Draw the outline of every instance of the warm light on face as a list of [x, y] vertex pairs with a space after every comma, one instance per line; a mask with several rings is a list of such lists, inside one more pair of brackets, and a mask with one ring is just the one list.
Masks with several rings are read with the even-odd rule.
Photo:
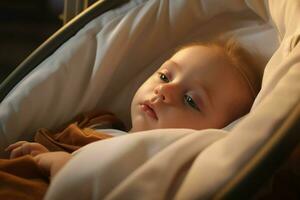
[[[131, 105], [132, 127], [132, 131], [137, 131], [162, 128], [189, 128], [193, 129], [222, 128], [232, 121], [230, 112], [233, 105], [238, 112], [244, 112], [244, 107], [248, 106], [249, 96], [238, 74], [223, 55], [214, 48], [202, 46], [193, 46], [181, 50], [175, 54], [168, 60], [139, 88], [134, 97]], [[141, 105], [145, 105], [147, 109], [141, 109]]]

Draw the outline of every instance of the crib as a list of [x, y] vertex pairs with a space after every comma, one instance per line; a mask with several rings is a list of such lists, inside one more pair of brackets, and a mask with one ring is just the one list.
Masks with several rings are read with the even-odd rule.
[[[208, 40], [220, 34], [234, 35], [242, 45], [256, 57], [255, 62], [264, 74], [262, 88], [255, 101], [249, 114], [224, 128], [203, 130], [177, 129], [153, 130], [94, 143], [82, 149], [63, 169], [52, 182], [44, 199], [128, 199], [254, 199], [278, 168], [283, 164], [299, 143], [300, 89], [300, 49], [299, 42], [300, 27], [297, 23], [300, 13], [300, 2], [291, 0], [280, 1], [272, 0], [225, 0], [108, 0], [97, 2], [69, 22], [52, 36], [26, 59], [0, 86], [0, 136], [1, 158], [6, 156], [3, 150], [7, 145], [18, 140], [32, 140], [34, 132], [41, 127], [54, 129], [80, 113], [100, 108], [105, 108], [117, 114], [129, 125], [130, 101], [136, 89], [178, 46], [195, 39]], [[111, 154], [98, 162], [95, 152], [107, 151]], [[93, 166], [81, 166], [82, 162], [93, 163]], [[133, 149], [146, 154], [130, 154]], [[185, 165], [185, 172], [180, 174]], [[91, 187], [81, 187], [87, 184]]]

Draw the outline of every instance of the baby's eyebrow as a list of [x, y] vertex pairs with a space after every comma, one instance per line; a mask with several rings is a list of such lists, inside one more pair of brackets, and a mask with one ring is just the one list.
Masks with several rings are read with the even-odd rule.
[[171, 59], [169, 59], [168, 62], [170, 62], [171, 65], [175, 67], [173, 68], [175, 68], [179, 71], [183, 70], [182, 69], [182, 67], [176, 62]]
[[197, 84], [198, 85], [197, 89], [200, 93], [203, 99], [205, 105], [213, 106], [213, 104], [212, 100], [211, 95], [208, 89], [200, 83], [198, 81]]

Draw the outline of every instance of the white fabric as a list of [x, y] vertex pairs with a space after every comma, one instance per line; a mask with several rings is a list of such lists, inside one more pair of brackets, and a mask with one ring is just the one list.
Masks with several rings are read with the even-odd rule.
[[[184, 172], [185, 167], [190, 167], [192, 160], [205, 148], [216, 140], [224, 136], [225, 132], [218, 130], [209, 130], [195, 133], [195, 130], [181, 129], [163, 129], [156, 131], [148, 131], [126, 135], [107, 140], [104, 140], [90, 144], [77, 151], [75, 155], [69, 163], [60, 171], [60, 175], [54, 179], [49, 190], [46, 195], [45, 199], [65, 199], [66, 196], [71, 199], [149, 199], [154, 200], [164, 199], [170, 197], [168, 193], [175, 180], [174, 179], [180, 171]], [[116, 170], [117, 165], [119, 169]]]
[[96, 131], [100, 131], [101, 133], [105, 133], [110, 135], [113, 136], [121, 136], [129, 133], [127, 132], [115, 129], [96, 129]]
[[[74, 157], [53, 180], [46, 195], [46, 199], [117, 199], [208, 199], [230, 179], [255, 153], [280, 125], [282, 121], [299, 101], [300, 97], [299, 68], [300, 46], [293, 43], [298, 36], [299, 27], [287, 28], [299, 14], [299, 2], [291, 0], [284, 1], [272, 0], [266, 1], [252, 0], [153, 0], [149, 1], [133, 0], [123, 7], [113, 10], [94, 20], [63, 45], [20, 83], [7, 97], [0, 106], [1, 148], [10, 143], [22, 138], [31, 138], [34, 130], [41, 127], [52, 128], [68, 120], [80, 112], [101, 107], [109, 108], [123, 118], [128, 119], [130, 99], [137, 86], [170, 54], [170, 50], [178, 45], [195, 38], [206, 39], [219, 33], [235, 34], [242, 43], [256, 54], [258, 65], [264, 66], [269, 59], [273, 55], [266, 67], [262, 90], [257, 98], [250, 114], [237, 123], [230, 132], [223, 130], [206, 130], [198, 131], [186, 129], [174, 129], [156, 130], [126, 135], [90, 144], [76, 153]], [[274, 25], [279, 32], [278, 38], [270, 24]], [[278, 39], [282, 40], [278, 50], [273, 54], [278, 45]], [[262, 18], [257, 17], [250, 8]]]

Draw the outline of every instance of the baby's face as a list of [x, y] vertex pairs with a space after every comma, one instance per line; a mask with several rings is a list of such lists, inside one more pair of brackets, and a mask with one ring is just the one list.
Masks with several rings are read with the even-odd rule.
[[190, 128], [195, 129], [222, 128], [234, 120], [247, 113], [251, 106], [252, 102], [252, 97], [247, 85], [242, 78], [238, 71], [232, 66], [228, 60], [221, 52], [221, 50], [215, 47], [197, 46], [192, 46], [179, 51], [163, 64], [137, 91], [132, 101], [131, 108], [132, 127], [131, 132], [162, 128]]

